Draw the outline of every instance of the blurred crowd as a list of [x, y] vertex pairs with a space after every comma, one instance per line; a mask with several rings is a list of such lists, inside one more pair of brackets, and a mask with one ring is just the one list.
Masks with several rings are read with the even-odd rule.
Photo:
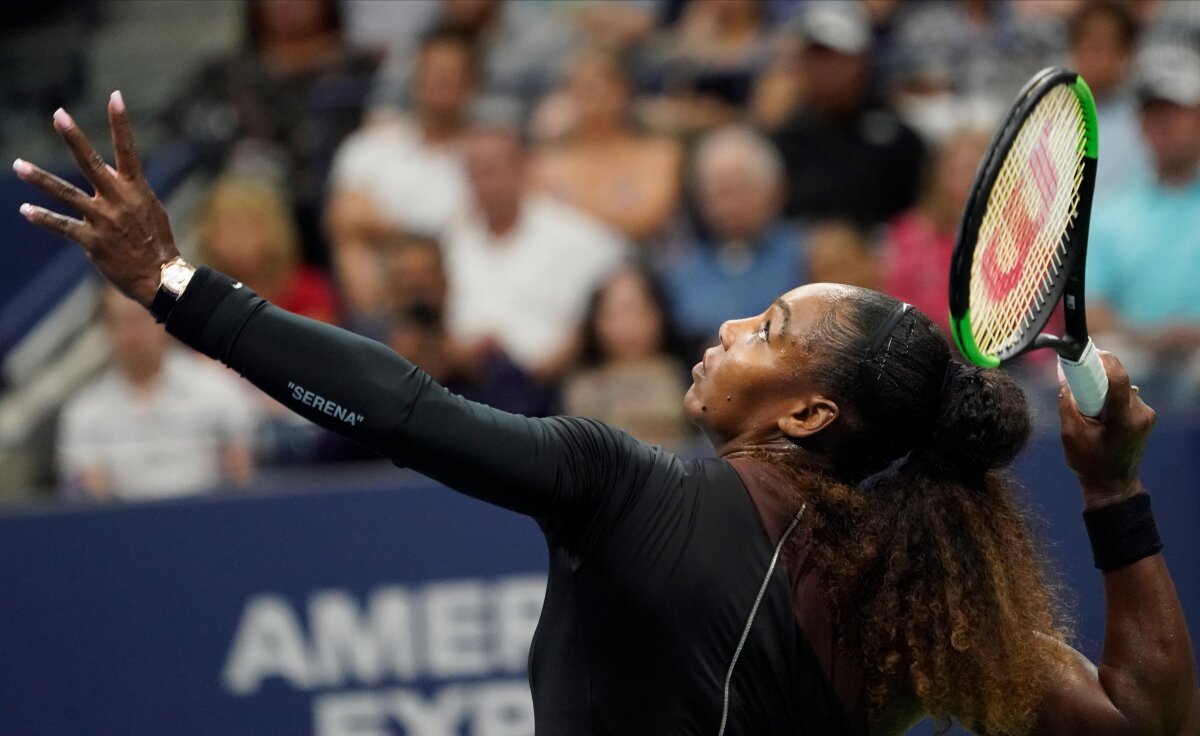
[[[685, 449], [697, 441], [681, 410], [690, 368], [725, 319], [759, 313], [781, 293], [806, 282], [832, 281], [879, 289], [909, 301], [947, 327], [949, 259], [963, 202], [998, 118], [1033, 72], [1056, 63], [1081, 72], [1099, 106], [1100, 166], [1088, 260], [1089, 316], [1097, 344], [1118, 350], [1153, 404], [1186, 405], [1200, 394], [1200, 3], [1098, 0], [409, 0], [402, 2], [255, 0], [246, 4], [244, 44], [200, 69], [166, 109], [166, 128], [203, 151], [207, 193], [183, 239], [189, 259], [223, 270], [286, 309], [387, 342], [446, 386], [469, 398], [523, 414], [571, 413], [606, 420], [652, 442]], [[109, 371], [67, 402], [59, 427], [59, 478], [69, 494], [89, 498], [162, 496], [248, 482], [260, 467], [348, 460], [363, 453], [297, 419], [226, 371], [171, 344], [149, 317], [114, 292], [105, 294], [100, 314], [114, 349]], [[1053, 361], [1030, 360], [1019, 369], [1034, 392], [1055, 386]]]

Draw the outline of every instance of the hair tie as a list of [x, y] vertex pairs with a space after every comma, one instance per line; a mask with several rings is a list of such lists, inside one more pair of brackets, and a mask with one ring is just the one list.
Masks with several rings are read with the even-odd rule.
[[949, 399], [962, 381], [977, 374], [979, 369], [973, 366], [950, 359], [946, 368], [940, 390], [940, 400], [943, 404]]

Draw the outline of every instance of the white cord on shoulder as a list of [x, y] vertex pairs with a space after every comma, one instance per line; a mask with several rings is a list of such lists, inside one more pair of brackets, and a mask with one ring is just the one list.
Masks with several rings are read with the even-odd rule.
[[722, 715], [718, 736], [724, 736], [728, 721], [731, 683], [734, 669], [742, 651], [775, 568], [783, 546], [798, 524], [807, 505], [803, 504], [777, 543], [769, 566], [763, 580], [730, 663], [724, 682]]

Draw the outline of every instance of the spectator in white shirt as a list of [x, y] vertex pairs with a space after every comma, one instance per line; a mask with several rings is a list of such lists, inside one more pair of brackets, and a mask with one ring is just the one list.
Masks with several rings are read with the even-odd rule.
[[113, 348], [111, 369], [66, 402], [60, 422], [58, 454], [59, 477], [70, 492], [96, 500], [135, 500], [181, 496], [249, 481], [254, 468], [251, 446], [256, 419], [255, 410], [232, 372], [170, 348], [170, 339], [143, 307], [108, 286], [102, 297], [102, 320]]
[[378, 244], [403, 231], [435, 236], [466, 200], [466, 185], [460, 148], [475, 88], [477, 68], [473, 49], [468, 40], [450, 31], [437, 31], [423, 39], [414, 82], [412, 115], [373, 122], [346, 139], [336, 155], [327, 212], [336, 269], [346, 305], [352, 316], [375, 313], [384, 308], [387, 286], [380, 277]]
[[491, 351], [500, 350], [531, 376], [548, 382], [560, 376], [575, 356], [575, 334], [593, 290], [626, 256], [626, 245], [621, 238], [578, 210], [543, 195], [532, 193], [527, 186], [527, 152], [514, 129], [502, 125], [484, 124], [473, 128], [466, 141], [466, 162], [472, 197], [471, 205], [452, 221], [443, 238], [450, 289], [448, 325], [452, 337], [462, 346], [461, 357], [467, 364], [478, 361]]

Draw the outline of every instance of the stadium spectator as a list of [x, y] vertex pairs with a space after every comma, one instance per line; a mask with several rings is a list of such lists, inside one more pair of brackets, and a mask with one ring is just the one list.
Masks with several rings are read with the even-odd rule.
[[786, 210], [789, 215], [814, 219], [836, 218], [867, 225], [881, 222], [915, 202], [924, 149], [917, 134], [900, 120], [893, 111], [869, 95], [869, 73], [871, 66], [871, 30], [864, 10], [856, 3], [814, 3], [801, 18], [800, 32], [805, 42], [796, 70], [802, 92], [800, 107], [775, 134], [789, 177], [789, 196]]
[[359, 125], [365, 95], [376, 64], [369, 55], [347, 49], [342, 41], [339, 5], [335, 0], [253, 0], [246, 4], [246, 40], [243, 48], [206, 66], [176, 97], [166, 114], [168, 130], [200, 146], [214, 171], [226, 168], [269, 176], [289, 185], [301, 232], [306, 260], [324, 265], [328, 257], [318, 225], [327, 174], [337, 145]]
[[[473, 44], [480, 59], [479, 91], [485, 98], [516, 103], [524, 110], [554, 86], [560, 70], [570, 55], [583, 41], [583, 36], [571, 21], [571, 12], [580, 8], [574, 3], [554, 4], [492, 0], [442, 0], [430, 26], [444, 28], [460, 34]], [[408, 107], [414, 71], [412, 46], [402, 39], [390, 48], [382, 64], [371, 94], [371, 108], [378, 110]]]
[[[1089, 326], [1093, 332], [1118, 331], [1132, 359], [1131, 346], [1142, 349], [1148, 365], [1131, 365], [1131, 373], [1156, 374], [1164, 380], [1200, 354], [1200, 300], [1196, 299], [1200, 275], [1200, 135], [1200, 53], [1184, 45], [1147, 48], [1138, 61], [1137, 93], [1141, 102], [1140, 123], [1152, 159], [1155, 177], [1126, 187], [1094, 212], [1088, 256]], [[1189, 379], [1176, 385], [1183, 392], [1200, 387], [1200, 376], [1193, 371]]]
[[941, 48], [936, 46], [905, 47], [901, 53], [893, 47], [889, 53], [876, 55], [885, 57], [879, 64], [879, 87], [902, 120], [920, 134], [925, 142], [932, 147], [938, 146], [959, 129], [973, 125], [991, 126], [997, 114], [997, 108], [993, 102], [962, 94], [955, 88], [958, 81], [955, 71]]
[[984, 109], [987, 117], [996, 117], [1004, 111], [1025, 82], [1040, 69], [1046, 66], [1065, 49], [1065, 26], [1060, 18], [1044, 11], [1050, 3], [1017, 2], [1010, 0], [928, 0], [903, 4], [897, 13], [891, 37], [891, 58], [884, 67], [900, 70], [914, 63], [936, 67], [949, 75], [954, 92], [961, 100]]
[[764, 130], [775, 131], [782, 127], [791, 118], [798, 106], [802, 81], [796, 70], [803, 45], [796, 33], [784, 32], [777, 35], [775, 41], [776, 52], [770, 63], [765, 67], [756, 80], [754, 92], [743, 112], [745, 120]]
[[920, 201], [915, 207], [897, 216], [887, 226], [882, 256], [883, 290], [890, 295], [916, 306], [949, 334], [948, 289], [951, 257], [959, 223], [975, 174], [989, 141], [989, 133], [965, 128], [949, 138], [938, 149]]
[[594, 292], [583, 328], [581, 368], [567, 377], [563, 388], [564, 410], [568, 414], [599, 419], [627, 431], [640, 440], [670, 447], [681, 447], [693, 434], [679, 398], [686, 387], [684, 380], [687, 371], [671, 351], [676, 347], [663, 289], [648, 272], [629, 267], [615, 272]]
[[1109, 0], [1084, 4], [1072, 20], [1070, 27], [1070, 53], [1072, 68], [1086, 80], [1095, 97], [1099, 130], [1103, 137], [1103, 154], [1099, 159], [1095, 196], [1101, 204], [1110, 196], [1121, 191], [1128, 183], [1151, 175], [1148, 154], [1139, 130], [1137, 104], [1129, 80], [1137, 29], [1127, 4]]
[[444, 385], [455, 371], [453, 352], [445, 328], [444, 322], [448, 293], [448, 282], [440, 246], [436, 239], [411, 235], [398, 237], [386, 243], [382, 250], [385, 255], [386, 274], [392, 284], [392, 319], [388, 341], [397, 351], [404, 350], [406, 355], [412, 355], [414, 363]]
[[292, 214], [275, 186], [265, 180], [229, 177], [218, 181], [211, 190], [199, 216], [197, 225], [199, 253], [203, 262], [241, 281], [280, 307], [301, 315], [331, 323], [338, 321], [337, 301], [331, 283], [321, 271], [300, 261], [299, 238]]
[[[795, 108], [801, 92], [794, 70], [802, 44], [802, 35], [795, 32], [805, 12], [812, 10], [812, 3], [767, 0], [766, 9], [782, 32], [776, 34], [772, 41], [777, 53], [769, 68], [760, 76], [750, 109], [751, 119], [771, 130], [777, 129]], [[898, 12], [905, 0], [857, 0], [863, 12], [859, 15], [866, 21], [871, 37], [872, 54], [868, 86], [870, 97], [887, 100], [887, 83], [892, 78], [886, 66], [894, 60], [891, 51], [893, 30]]]
[[539, 383], [513, 362], [501, 351], [490, 351], [475, 362], [463, 360], [464, 351], [448, 335], [445, 318], [449, 293], [449, 284], [439, 243], [432, 238], [408, 235], [390, 240], [384, 247], [386, 271], [393, 286], [388, 342], [396, 350], [412, 356], [415, 364], [452, 391], [469, 399], [511, 412], [531, 416], [540, 416], [549, 413], [555, 396], [552, 388]]
[[694, 183], [701, 216], [693, 236], [685, 240], [667, 262], [666, 284], [679, 327], [687, 339], [700, 342], [712, 340], [720, 324], [731, 315], [751, 315], [761, 310], [762, 294], [783, 293], [806, 281], [804, 240], [799, 228], [779, 218], [784, 195], [783, 166], [780, 156], [768, 140], [746, 127], [728, 127], [707, 135], [698, 146], [694, 164]]
[[561, 103], [565, 124], [562, 140], [548, 145], [539, 152], [534, 171], [538, 185], [553, 195], [587, 213], [634, 241], [645, 242], [662, 232], [678, 206], [682, 152], [674, 140], [643, 135], [633, 128], [628, 119], [632, 84], [621, 61], [613, 54], [594, 47], [577, 56], [571, 65], [563, 95], [547, 104]]
[[382, 250], [385, 266], [385, 273], [390, 285], [389, 307], [394, 313], [417, 312], [430, 312], [439, 315], [444, 314], [448, 300], [449, 286], [440, 245], [435, 238], [413, 234], [399, 234], [384, 243]]
[[256, 417], [236, 377], [219, 366], [170, 348], [170, 339], [142, 306], [107, 286], [101, 297], [102, 321], [113, 348], [111, 369], [66, 402], [60, 421], [58, 455], [59, 477], [69, 492], [95, 500], [135, 500], [172, 497], [197, 493], [228, 484], [242, 484], [250, 480], [254, 467], [251, 443]]
[[662, 0], [589, 0], [571, 8], [571, 22], [583, 32], [590, 42], [610, 47], [630, 48], [644, 41], [656, 30], [656, 26], [668, 21], [661, 11], [671, 6]]
[[334, 166], [327, 212], [339, 282], [349, 309], [357, 315], [369, 315], [385, 308], [387, 286], [379, 278], [377, 242], [399, 231], [438, 234], [466, 201], [466, 184], [461, 151], [477, 74], [473, 47], [460, 33], [440, 29], [424, 38], [418, 57], [411, 115], [375, 123], [353, 134], [339, 149]]
[[1144, 28], [1144, 43], [1155, 46], [1169, 46], [1178, 45], [1195, 47], [1200, 41], [1200, 3], [1176, 0], [1168, 2], [1149, 3], [1145, 2], [1131, 2], [1129, 7], [1140, 27]]
[[661, 42], [648, 53], [650, 71], [639, 76], [650, 78], [651, 86], [659, 92], [655, 97], [638, 104], [639, 118], [654, 130], [682, 134], [711, 129], [736, 121], [753, 97], [757, 80], [771, 63], [777, 49], [766, 18], [766, 4], [761, 0], [716, 0], [687, 3], [676, 27], [668, 30]]
[[913, 59], [908, 64], [895, 68], [891, 74], [890, 101], [900, 118], [921, 136], [924, 142], [931, 147], [935, 147], [974, 117], [991, 121], [991, 117], [985, 108], [974, 106], [954, 92], [949, 71], [930, 59]]
[[450, 289], [447, 323], [451, 336], [462, 345], [460, 366], [478, 367], [493, 353], [501, 351], [526, 372], [545, 383], [555, 379], [571, 364], [575, 351], [572, 340], [594, 287], [623, 259], [626, 249], [619, 237], [578, 210], [546, 196], [529, 191], [527, 184], [527, 152], [512, 126], [490, 123], [477, 126], [468, 136], [465, 151], [472, 197], [471, 206], [452, 221], [443, 238]]

